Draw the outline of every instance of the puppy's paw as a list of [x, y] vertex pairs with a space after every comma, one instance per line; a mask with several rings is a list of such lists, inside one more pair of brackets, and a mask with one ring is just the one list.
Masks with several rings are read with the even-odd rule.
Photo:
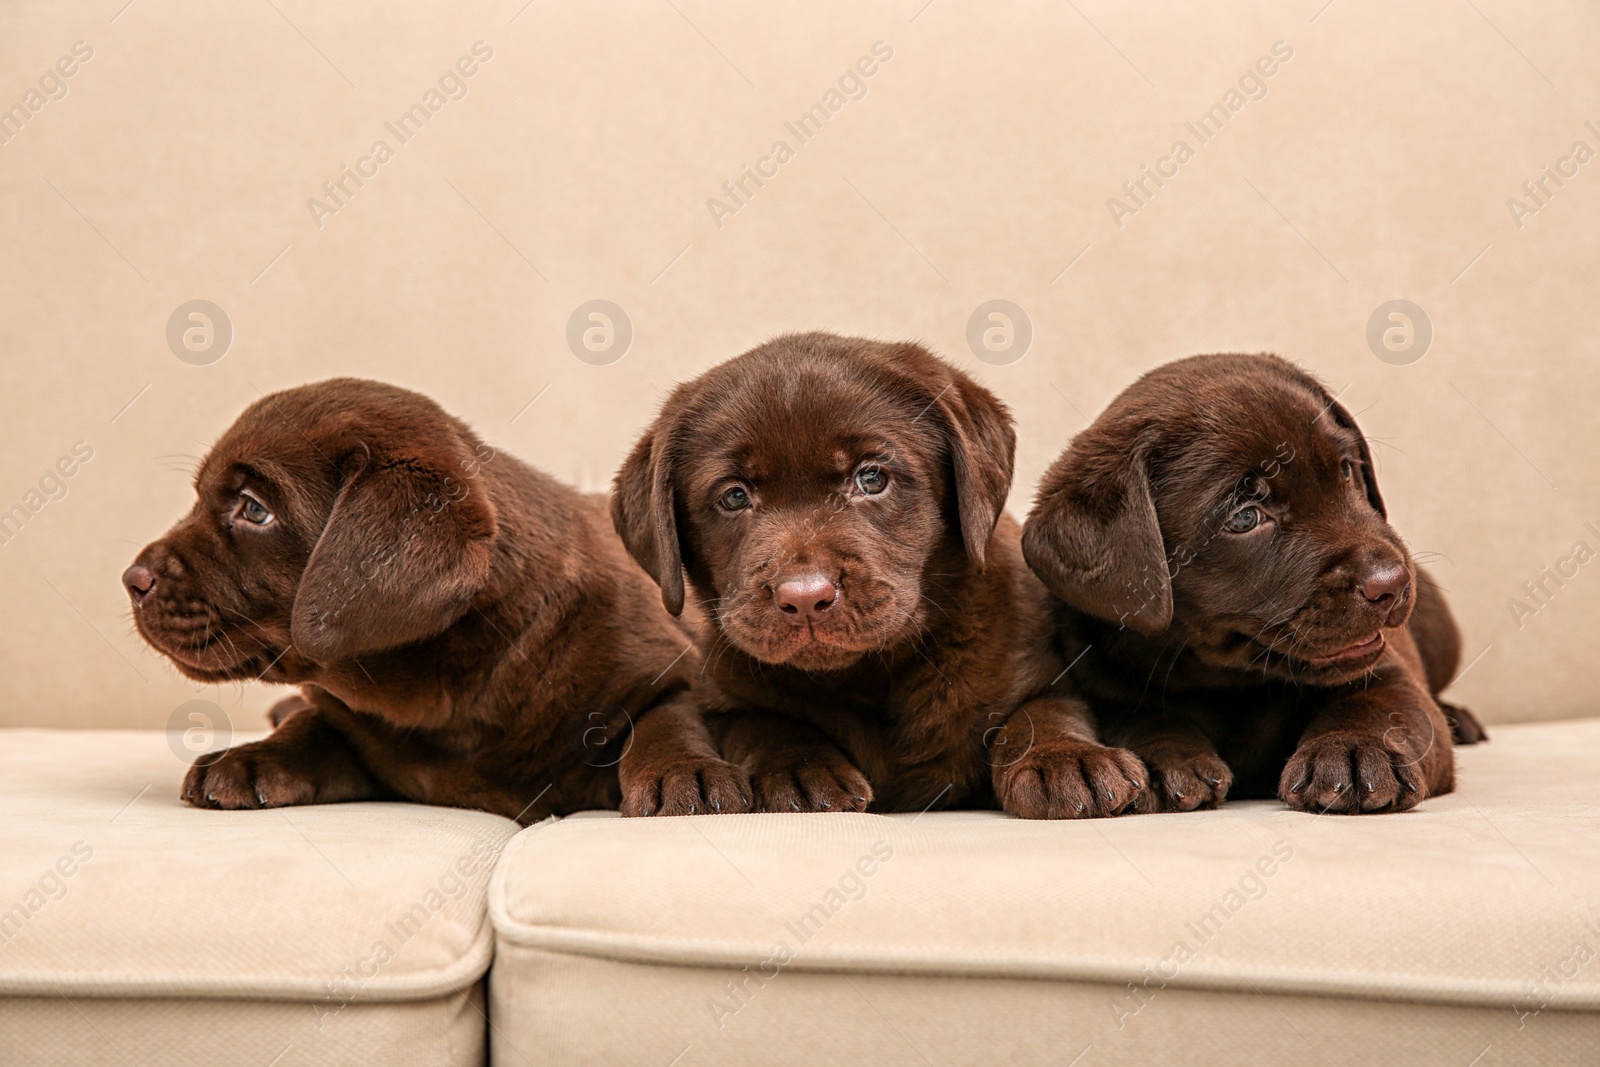
[[794, 767], [761, 768], [752, 777], [755, 797], [754, 810], [761, 812], [861, 812], [866, 811], [874, 795], [866, 778], [856, 767], [841, 758], [832, 760], [813, 759]]
[[1035, 744], [1022, 758], [996, 771], [996, 793], [1002, 807], [1011, 814], [1028, 819], [1067, 819], [1114, 816], [1131, 810], [1148, 787], [1144, 763], [1130, 751], [1085, 742], [1057, 741]]
[[197, 807], [223, 810], [252, 809], [300, 805], [314, 802], [318, 792], [317, 782], [272, 745], [270, 739], [229, 749], [222, 753], [203, 756], [188, 770], [181, 795], [187, 803]]
[[1139, 798], [1137, 809], [1140, 813], [1161, 812], [1185, 812], [1203, 808], [1214, 809], [1224, 802], [1232, 783], [1230, 768], [1214, 753], [1164, 753], [1142, 754], [1149, 771], [1150, 786]]
[[1351, 733], [1332, 733], [1304, 741], [1289, 760], [1280, 779], [1279, 796], [1288, 805], [1304, 812], [1356, 814], [1401, 811], [1414, 807], [1427, 796], [1426, 780], [1415, 756], [1385, 744], [1382, 737]]
[[721, 759], [707, 758], [677, 761], [633, 775], [624, 787], [621, 809], [622, 816], [666, 816], [749, 812], [754, 799], [748, 777], [742, 769]]
[[1453, 742], [1458, 745], [1470, 745], [1488, 740], [1489, 735], [1484, 727], [1469, 709], [1439, 700], [1438, 704], [1450, 727]]

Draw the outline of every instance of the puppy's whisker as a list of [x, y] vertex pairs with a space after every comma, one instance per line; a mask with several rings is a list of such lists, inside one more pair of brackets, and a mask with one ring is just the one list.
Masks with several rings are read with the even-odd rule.
[[919, 593], [920, 598], [931, 604], [941, 612], [947, 619], [952, 621], [948, 611], [943, 606], [925, 593]]
[[1188, 644], [1187, 637], [1178, 647], [1169, 666], [1168, 671], [1164, 679], [1161, 694], [1161, 707], [1165, 712], [1166, 704], [1166, 695], [1170, 684], [1172, 673]]

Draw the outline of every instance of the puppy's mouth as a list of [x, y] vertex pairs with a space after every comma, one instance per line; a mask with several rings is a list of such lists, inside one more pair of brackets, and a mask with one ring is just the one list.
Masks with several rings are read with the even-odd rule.
[[1352, 638], [1339, 638], [1329, 642], [1298, 641], [1291, 644], [1256, 642], [1281, 664], [1280, 673], [1293, 680], [1316, 682], [1322, 684], [1336, 684], [1359, 677], [1378, 662], [1387, 650], [1387, 640], [1382, 630], [1374, 630]]
[[840, 670], [851, 666], [867, 654], [891, 648], [920, 630], [915, 604], [902, 605], [892, 591], [880, 589], [869, 604], [855, 598], [821, 618], [798, 623], [777, 617], [766, 603], [741, 604], [719, 614], [717, 622], [730, 642], [748, 655], [763, 662], [808, 671]]
[[831, 619], [828, 623], [798, 626], [764, 627], [753, 631], [738, 625], [724, 625], [724, 631], [732, 642], [744, 652], [766, 663], [793, 667], [809, 671], [839, 669], [848, 666], [872, 649], [882, 647], [885, 642], [878, 636], [866, 641], [858, 634], [844, 635]]
[[179, 611], [167, 605], [144, 602], [133, 605], [133, 617], [139, 633], [152, 647], [172, 661], [183, 674], [197, 681], [217, 682], [256, 677], [263, 662], [252, 641], [248, 642], [249, 650], [241, 647], [242, 635], [231, 633], [215, 613], [207, 610]]
[[1386, 640], [1381, 630], [1377, 630], [1331, 652], [1304, 659], [1311, 666], [1326, 668], [1350, 668], [1367, 666], [1381, 655], [1386, 645]]
[[1361, 633], [1352, 638], [1346, 635], [1325, 639], [1294, 637], [1284, 633], [1271, 635], [1258, 631], [1239, 629], [1223, 644], [1209, 647], [1200, 641], [1191, 646], [1202, 659], [1222, 668], [1262, 672], [1291, 681], [1321, 684], [1338, 684], [1358, 677], [1379, 661], [1387, 649], [1387, 640], [1382, 629]]

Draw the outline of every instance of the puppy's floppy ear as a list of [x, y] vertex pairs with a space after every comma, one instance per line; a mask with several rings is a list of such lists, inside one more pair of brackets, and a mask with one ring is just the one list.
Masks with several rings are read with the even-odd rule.
[[1007, 499], [1013, 475], [1016, 438], [1010, 413], [993, 393], [958, 372], [951, 383], [933, 401], [949, 437], [960, 529], [969, 558], [980, 568], [985, 564], [987, 546]]
[[660, 586], [663, 604], [673, 616], [680, 615], [684, 607], [685, 589], [677, 526], [670, 439], [672, 430], [663, 417], [641, 438], [615, 477], [611, 505], [612, 523], [631, 555]]
[[1081, 434], [1047, 472], [1023, 531], [1024, 559], [1052, 592], [1076, 609], [1151, 636], [1170, 627], [1173, 608], [1171, 582], [1148, 473], [1148, 444], [1136, 442], [1124, 449], [1108, 431], [1095, 425]]
[[1383, 518], [1387, 519], [1387, 511], [1376, 481], [1376, 475], [1368, 442], [1350, 412], [1319, 384], [1318, 388], [1327, 412], [1338, 425], [1351, 431], [1357, 439], [1359, 453], [1363, 466], [1363, 477], [1366, 494], [1370, 504]]
[[438, 447], [407, 446], [403, 452], [381, 451], [360, 440], [343, 445], [335, 457], [342, 479], [333, 508], [301, 578], [290, 618], [293, 646], [316, 662], [331, 663], [374, 651], [403, 646], [436, 635], [458, 620], [485, 585], [491, 564], [490, 542], [497, 532], [496, 512], [465, 444], [457, 439]]

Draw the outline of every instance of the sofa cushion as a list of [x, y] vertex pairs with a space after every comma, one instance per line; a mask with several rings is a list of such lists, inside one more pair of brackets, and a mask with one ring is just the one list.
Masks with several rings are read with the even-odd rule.
[[[692, 1045], [692, 1062], [736, 1062], [781, 1034], [806, 1036], [842, 1025], [826, 1008], [856, 1001], [868, 979], [919, 1016], [925, 1045], [965, 1041], [1032, 997], [1072, 1009], [1036, 1033], [1034, 1053], [1061, 1064], [1083, 1045], [1151, 1052], [1126, 1036], [1130, 1028], [1152, 1036], [1203, 1004], [1194, 1021], [1228, 1017], [1227, 997], [1241, 998], [1246, 1015], [1282, 999], [1331, 1018], [1329, 1032], [1400, 1042], [1391, 1029], [1431, 1018], [1436, 1041], [1514, 1040], [1551, 1062], [1597, 1035], [1600, 1006], [1600, 882], [1600, 720], [1499, 728], [1490, 744], [1460, 751], [1460, 790], [1400, 816], [1353, 817], [1300, 815], [1272, 802], [1232, 802], [1219, 811], [1071, 823], [1025, 822], [994, 814], [723, 816], [648, 822], [587, 815], [528, 829], [510, 843], [490, 887], [490, 911], [501, 947], [491, 983], [492, 1014], [516, 1047], [543, 1047], [560, 1063], [575, 1050], [615, 1061], [671, 1056]], [[625, 995], [647, 1025], [596, 1029], [580, 1010], [587, 982], [594, 997]], [[886, 1028], [878, 1012], [848, 1013], [870, 1032]], [[921, 1063], [908, 1045], [891, 1042], [883, 1054]], [[1386, 1016], [1371, 1009], [1380, 1002], [1409, 1006]]]
[[[481, 1058], [484, 1021], [472, 1007], [471, 990], [489, 966], [493, 944], [483, 905], [488, 876], [515, 824], [484, 813], [400, 804], [349, 804], [244, 812], [201, 811], [182, 805], [177, 795], [186, 767], [162, 733], [8, 730], [0, 739], [0, 998], [48, 998], [50, 1008], [7, 1000], [1, 1012], [32, 1017], [84, 999], [113, 998], [183, 1006], [193, 1027], [196, 1000], [229, 1010], [218, 1001], [294, 1002], [296, 1020], [348, 1032], [365, 1009], [381, 1004], [426, 1003], [410, 1050], [432, 1049], [444, 1034], [472, 1034], [472, 1059]], [[466, 1013], [458, 1025], [440, 1026], [440, 1013]], [[378, 1012], [389, 1032], [402, 1012]], [[150, 1018], [145, 1007], [117, 1017]]]

